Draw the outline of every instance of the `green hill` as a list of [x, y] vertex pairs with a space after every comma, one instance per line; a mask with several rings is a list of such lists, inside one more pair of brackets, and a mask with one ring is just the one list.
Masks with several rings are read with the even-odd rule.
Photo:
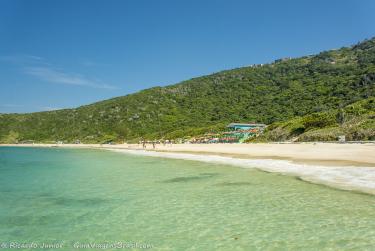
[[375, 98], [369, 98], [357, 102], [340, 109], [333, 109], [329, 111], [311, 114], [300, 117], [296, 117], [290, 120], [283, 122], [276, 122], [267, 127], [264, 134], [259, 137], [251, 140], [254, 142], [273, 141], [336, 141], [338, 136], [345, 135], [346, 140], [352, 141], [363, 140], [375, 140]]
[[270, 64], [250, 66], [221, 72], [206, 76], [196, 78], [166, 87], [156, 87], [125, 96], [115, 98], [73, 109], [25, 114], [0, 114], [0, 142], [9, 142], [31, 140], [43, 142], [60, 140], [71, 142], [78, 139], [84, 142], [102, 142], [108, 140], [136, 140], [142, 137], [147, 139], [162, 138], [175, 138], [187, 135], [196, 135], [212, 129], [219, 128], [230, 122], [256, 122], [268, 124], [287, 121], [295, 117], [301, 117], [308, 114], [327, 111], [344, 107], [352, 103], [375, 96], [375, 37], [353, 46], [324, 52], [317, 55], [291, 59], [279, 60]]

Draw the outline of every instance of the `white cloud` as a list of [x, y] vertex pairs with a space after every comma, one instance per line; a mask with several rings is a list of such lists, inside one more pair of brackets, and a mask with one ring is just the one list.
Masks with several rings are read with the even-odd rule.
[[79, 74], [74, 74], [63, 72], [64, 71], [54, 69], [50, 67], [43, 67], [37, 66], [39, 67], [26, 67], [24, 73], [31, 75], [40, 79], [47, 82], [62, 84], [70, 85], [83, 86], [94, 88], [107, 89], [117, 89], [117, 87], [105, 84], [98, 81], [89, 79]]
[[19, 54], [21, 55], [6, 55], [0, 56], [0, 61], [8, 62], [8, 63], [25, 65], [30, 64], [36, 64], [34, 63], [41, 64], [46, 64], [44, 58], [38, 56], [30, 55], [23, 55]]
[[[93, 88], [114, 90], [112, 89], [119, 89], [114, 86], [102, 83], [101, 81], [92, 79], [87, 77], [80, 74], [73, 73], [69, 73], [62, 70], [56, 68], [51, 65], [48, 61], [41, 57], [33, 55], [24, 55], [20, 54], [18, 55], [14, 55], [0, 56], [0, 61], [10, 63], [19, 66], [23, 69], [23, 73], [37, 78], [43, 81], [51, 83], [63, 84], [68, 85], [83, 86]], [[91, 66], [95, 65], [95, 63], [87, 60], [86, 65]]]

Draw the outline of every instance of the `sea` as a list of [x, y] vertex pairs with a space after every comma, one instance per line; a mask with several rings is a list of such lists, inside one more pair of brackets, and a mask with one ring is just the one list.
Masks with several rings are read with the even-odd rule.
[[[139, 154], [92, 149], [0, 147], [0, 249], [10, 250], [205, 250], [375, 250], [375, 196], [361, 192], [344, 190], [322, 184], [311, 183], [296, 176], [263, 171], [258, 168], [244, 168], [222, 163]], [[273, 165], [283, 165], [281, 161]]]

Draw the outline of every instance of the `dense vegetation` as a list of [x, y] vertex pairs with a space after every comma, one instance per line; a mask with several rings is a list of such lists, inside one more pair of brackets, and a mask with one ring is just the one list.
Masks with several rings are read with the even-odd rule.
[[267, 127], [264, 134], [257, 138], [248, 140], [252, 142], [277, 141], [336, 141], [339, 136], [345, 136], [346, 140], [352, 141], [363, 140], [375, 140], [375, 98], [369, 98], [354, 103], [341, 109], [333, 109], [329, 111], [311, 114], [300, 117], [296, 117], [290, 120], [283, 122], [276, 122]]
[[[125, 96], [112, 99], [77, 108], [27, 114], [0, 114], [0, 142], [12, 142], [30, 140], [45, 142], [58, 140], [72, 142], [78, 139], [84, 142], [102, 142], [112, 140], [116, 141], [163, 138], [177, 138], [186, 135], [198, 135], [206, 131], [215, 130], [230, 122], [257, 122], [269, 124], [276, 122], [281, 122], [313, 113], [329, 117], [321, 120], [323, 124], [305, 125], [300, 129], [303, 133], [300, 139], [307, 140], [315, 139], [310, 128], [327, 128], [326, 123], [331, 123], [330, 113], [323, 112], [343, 108], [352, 103], [375, 96], [375, 37], [351, 47], [323, 52], [317, 55], [278, 61], [270, 64], [249, 66], [192, 79], [178, 84], [165, 87], [156, 87]], [[355, 139], [364, 139], [373, 137], [356, 136]], [[271, 139], [285, 139], [282, 137], [268, 138]], [[368, 125], [373, 128], [373, 122]], [[292, 137], [288, 134], [285, 138]], [[370, 122], [374, 118], [368, 118]]]

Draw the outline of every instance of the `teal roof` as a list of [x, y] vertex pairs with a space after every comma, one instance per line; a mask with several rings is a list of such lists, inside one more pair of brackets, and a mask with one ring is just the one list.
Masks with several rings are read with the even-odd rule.
[[267, 126], [265, 124], [251, 123], [231, 123], [226, 127], [263, 127]]

